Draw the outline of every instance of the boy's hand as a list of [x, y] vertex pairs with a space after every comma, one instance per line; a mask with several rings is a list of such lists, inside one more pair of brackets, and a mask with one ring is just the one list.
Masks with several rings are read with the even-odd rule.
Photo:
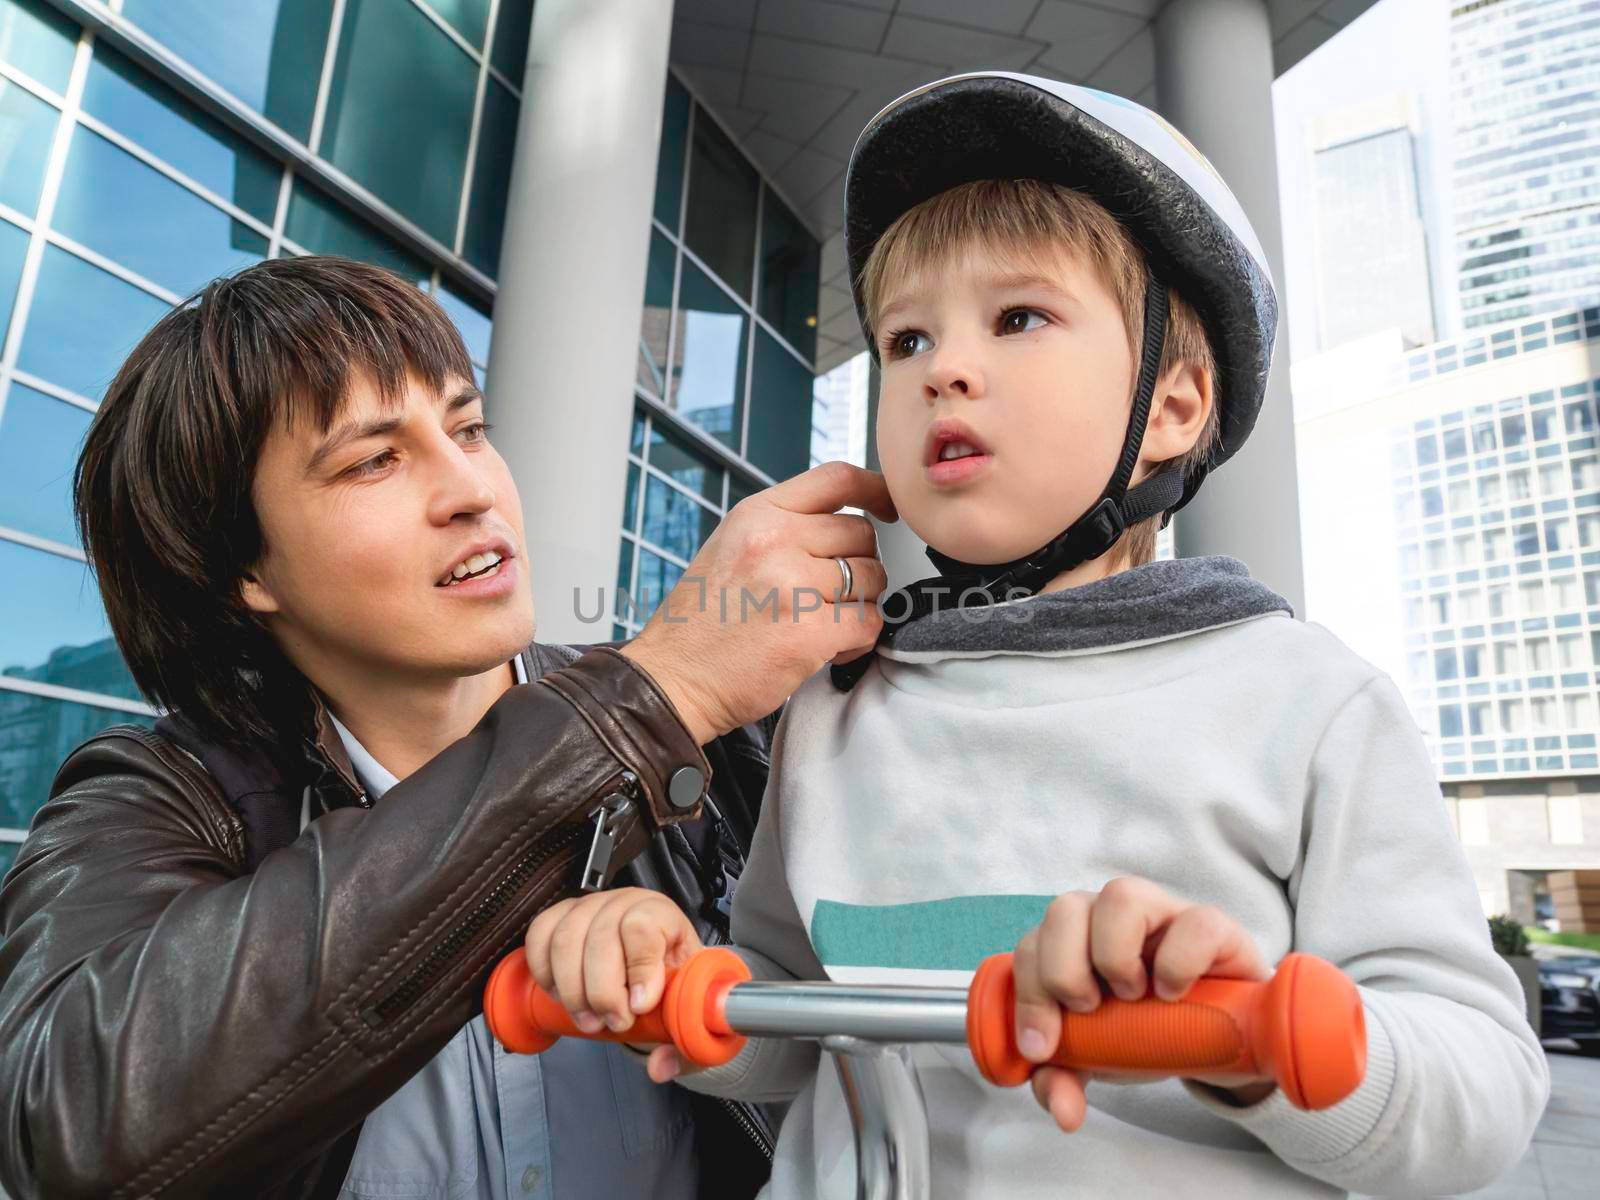
[[[1057, 1050], [1061, 1029], [1060, 1005], [1076, 1013], [1093, 1012], [1102, 998], [1101, 980], [1121, 1000], [1138, 1000], [1150, 991], [1163, 1000], [1179, 1000], [1197, 979], [1207, 975], [1254, 980], [1265, 979], [1269, 973], [1250, 936], [1237, 922], [1213, 907], [1188, 904], [1146, 880], [1126, 876], [1109, 882], [1099, 893], [1076, 892], [1059, 895], [1048, 907], [1043, 922], [1024, 936], [1016, 947], [1013, 964], [1017, 998], [1017, 1042], [1023, 1056], [1044, 1063]], [[1030, 1078], [1036, 1099], [1066, 1132], [1076, 1131], [1086, 1118], [1083, 1074], [1063, 1068], [1042, 1066]], [[1239, 1104], [1252, 1103], [1270, 1093], [1273, 1085], [1209, 1075], [1201, 1081], [1236, 1090], [1228, 1097]]]
[[[660, 893], [638, 888], [625, 888], [564, 900], [545, 910], [529, 925], [524, 951], [534, 980], [568, 1009], [580, 1031], [597, 1034], [603, 1027], [620, 1034], [632, 1026], [635, 1014], [646, 1012], [661, 1002], [667, 968], [678, 966], [702, 946], [695, 929], [677, 905]], [[652, 1080], [664, 1082], [680, 1072], [678, 1056], [671, 1046], [655, 1046], [647, 1067]]]

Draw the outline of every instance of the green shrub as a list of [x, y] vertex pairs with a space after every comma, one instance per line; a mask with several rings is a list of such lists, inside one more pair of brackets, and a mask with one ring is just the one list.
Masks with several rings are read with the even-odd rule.
[[1530, 940], [1537, 943], [1559, 945], [1579, 948], [1600, 953], [1600, 933], [1553, 932], [1540, 928], [1529, 928], [1525, 930]]
[[1493, 945], [1496, 952], [1504, 956], [1526, 956], [1529, 952], [1529, 938], [1523, 926], [1505, 913], [1487, 918]]

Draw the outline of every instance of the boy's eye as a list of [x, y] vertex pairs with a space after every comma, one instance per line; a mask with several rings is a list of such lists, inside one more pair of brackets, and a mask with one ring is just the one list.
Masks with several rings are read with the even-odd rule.
[[927, 336], [919, 331], [908, 330], [888, 335], [885, 339], [889, 357], [896, 359], [909, 357], [926, 349], [929, 342]]
[[487, 441], [487, 433], [492, 427], [489, 423], [482, 421], [477, 421], [457, 431], [457, 436], [467, 444], [476, 444]]
[[1046, 318], [1036, 310], [1024, 309], [1011, 309], [1001, 315], [1000, 332], [1005, 335], [1030, 332], [1047, 323]]

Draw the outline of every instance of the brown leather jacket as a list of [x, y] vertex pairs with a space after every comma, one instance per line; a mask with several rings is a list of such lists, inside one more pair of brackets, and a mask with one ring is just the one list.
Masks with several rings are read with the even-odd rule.
[[[508, 689], [474, 730], [371, 805], [324, 710], [297, 768], [230, 754], [195, 740], [188, 726], [166, 718], [155, 731], [127, 725], [101, 732], [66, 759], [0, 894], [0, 1183], [15, 1199], [158, 1195], [333, 1196], [343, 1180], [362, 1120], [478, 1014], [487, 970], [518, 941], [538, 909], [575, 888], [602, 800], [621, 792], [630, 802], [612, 868], [631, 861], [628, 880], [671, 893], [714, 941], [722, 928], [715, 892], [741, 860], [765, 782], [769, 725], [747, 727], [700, 749], [650, 677], [610, 647], [575, 652], [535, 645], [525, 659], [531, 684]], [[708, 1195], [748, 1195], [770, 1156], [770, 1132], [759, 1113], [726, 1104], [696, 1110]], [[708, 773], [715, 821], [672, 807], [666, 782], [685, 765]], [[300, 807], [309, 787], [313, 814], [330, 810], [300, 835]]]

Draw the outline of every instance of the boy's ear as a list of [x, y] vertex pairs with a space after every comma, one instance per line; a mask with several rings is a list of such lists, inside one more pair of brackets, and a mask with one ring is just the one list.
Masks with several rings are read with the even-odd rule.
[[280, 606], [273, 595], [255, 575], [246, 572], [240, 579], [239, 588], [240, 598], [250, 610], [260, 615], [264, 615], [277, 612]]
[[1157, 463], [1179, 458], [1195, 445], [1204, 429], [1214, 403], [1211, 375], [1202, 367], [1181, 361], [1159, 380], [1152, 399], [1151, 410], [1140, 454], [1142, 460]]

